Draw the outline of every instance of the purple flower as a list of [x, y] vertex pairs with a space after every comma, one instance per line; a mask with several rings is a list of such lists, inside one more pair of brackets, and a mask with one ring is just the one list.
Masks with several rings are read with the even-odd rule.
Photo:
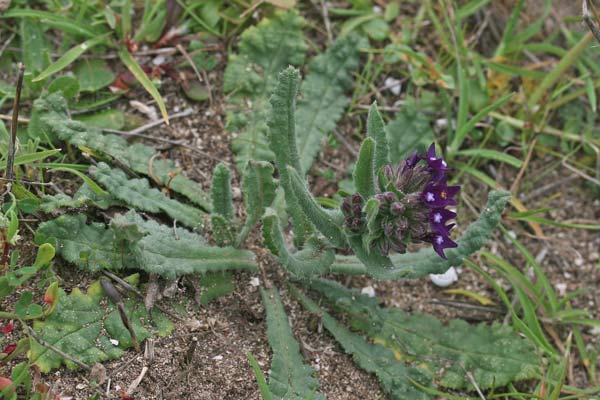
[[432, 244], [435, 251], [445, 260], [444, 249], [458, 246], [450, 237], [450, 233], [454, 226], [452, 222], [456, 217], [456, 213], [445, 207], [457, 205], [455, 198], [461, 186], [447, 186], [447, 173], [449, 168], [443, 158], [437, 156], [433, 143], [425, 154], [420, 154], [416, 151], [396, 166], [385, 165], [378, 177], [379, 192], [372, 196], [380, 202], [377, 213], [371, 217], [367, 226], [363, 205], [367, 202], [358, 194], [345, 198], [342, 204], [346, 229], [355, 234], [365, 235], [364, 240], [372, 250], [376, 250], [385, 255], [394, 252], [405, 253], [409, 242], [427, 242]]
[[453, 198], [458, 192], [460, 190], [460, 186], [448, 186], [443, 182], [439, 182], [437, 183], [430, 181], [425, 187], [422, 192], [422, 199], [428, 207], [435, 208], [442, 208], [448, 206], [457, 204]]
[[[455, 242], [451, 240], [448, 236], [442, 233], [438, 232], [432, 232], [432, 233], [428, 241], [432, 243], [434, 249], [438, 254], [438, 255], [444, 259], [448, 259], [447, 258], [444, 253], [444, 249], [449, 248], [454, 248], [458, 246]], [[449, 230], [450, 229], [454, 226], [450, 226]]]

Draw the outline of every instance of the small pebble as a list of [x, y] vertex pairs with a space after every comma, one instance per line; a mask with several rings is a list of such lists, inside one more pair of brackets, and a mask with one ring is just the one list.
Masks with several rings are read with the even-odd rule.
[[433, 283], [437, 286], [442, 287], [446, 287], [450, 285], [458, 280], [458, 275], [456, 270], [454, 267], [450, 267], [445, 273], [441, 274], [430, 274], [430, 278]]
[[371, 298], [375, 297], [375, 290], [372, 286], [368, 286], [361, 289], [361, 294], [365, 295]]

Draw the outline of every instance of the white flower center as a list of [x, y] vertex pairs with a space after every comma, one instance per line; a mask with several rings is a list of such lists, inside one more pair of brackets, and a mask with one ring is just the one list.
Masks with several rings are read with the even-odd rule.
[[429, 192], [427, 192], [426, 195], [426, 201], [431, 202], [435, 201], [435, 197], [433, 193]]
[[436, 236], [436, 240], [435, 238], [437, 244], [441, 245], [444, 241], [443, 237], [440, 235]]
[[440, 223], [442, 219], [442, 217], [440, 213], [435, 213], [433, 218], [435, 223]]

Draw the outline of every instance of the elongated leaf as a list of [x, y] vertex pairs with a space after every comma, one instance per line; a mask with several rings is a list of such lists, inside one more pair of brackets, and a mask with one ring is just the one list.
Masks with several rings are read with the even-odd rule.
[[41, 197], [40, 209], [46, 213], [51, 213], [57, 209], [72, 208], [79, 208], [87, 206], [92, 206], [102, 209], [106, 209], [112, 206], [124, 206], [124, 203], [120, 202], [109, 193], [103, 194], [97, 194], [88, 184], [83, 184], [72, 197], [65, 194], [57, 194], [52, 196], [46, 195]]
[[314, 58], [309, 65], [309, 71], [301, 87], [302, 99], [298, 101], [296, 115], [296, 129], [298, 141], [298, 149], [300, 160], [301, 172], [308, 172], [317, 154], [322, 147], [321, 143], [326, 136], [334, 130], [337, 122], [342, 116], [349, 100], [345, 93], [352, 88], [352, 72], [358, 67], [359, 55], [359, 49], [368, 45], [363, 37], [352, 35], [348, 35], [339, 38], [323, 53]]
[[219, 163], [213, 171], [213, 175], [211, 187], [212, 211], [213, 214], [219, 214], [226, 220], [230, 221], [233, 219], [234, 215], [232, 200], [231, 185], [231, 172], [224, 164]]
[[363, 142], [360, 149], [353, 175], [355, 187], [357, 191], [364, 199], [368, 199], [375, 194], [374, 171], [374, 155], [376, 144], [374, 140], [370, 138], [366, 138]]
[[508, 326], [496, 323], [492, 325], [480, 324], [473, 326], [462, 320], [453, 320], [445, 326], [433, 316], [420, 314], [409, 315], [398, 309], [387, 309], [379, 307], [376, 299], [362, 295], [355, 290], [349, 290], [336, 282], [324, 280], [310, 282], [311, 288], [317, 290], [335, 306], [349, 316], [352, 324], [372, 337], [374, 341], [394, 351], [400, 362], [426, 364], [429, 371], [436, 371], [437, 384], [446, 388], [475, 390], [467, 374], [471, 373], [481, 390], [506, 385], [514, 381], [531, 378], [539, 372], [540, 361], [532, 344], [521, 338]]
[[119, 57], [123, 63], [151, 96], [156, 102], [159, 108], [163, 118], [168, 125], [169, 122], [168, 115], [165, 104], [160, 94], [152, 82], [133, 57], [129, 52], [126, 47], [121, 47], [118, 52]]
[[164, 212], [175, 220], [191, 228], [195, 228], [201, 225], [203, 221], [203, 213], [199, 210], [193, 207], [186, 205], [168, 197], [162, 192], [157, 189], [150, 187], [147, 179], [129, 179], [123, 171], [119, 169], [114, 169], [102, 162], [95, 166], [90, 167], [90, 172], [108, 191], [114, 197], [139, 210], [154, 213]]
[[236, 239], [235, 247], [239, 247], [264, 213], [266, 208], [272, 204], [275, 198], [277, 185], [273, 178], [274, 169], [271, 163], [262, 161], [249, 161], [242, 176], [242, 180], [241, 184], [247, 216], [243, 226]]
[[107, 35], [101, 35], [88, 40], [70, 49], [62, 55], [59, 59], [49, 66], [36, 77], [32, 80], [34, 82], [40, 81], [60, 71], [70, 65], [86, 51], [91, 48], [103, 42], [107, 37]]
[[[506, 204], [510, 197], [510, 193], [503, 191], [491, 191], [488, 197], [488, 201], [478, 220], [472, 223], [458, 241], [458, 248], [446, 250], [447, 260], [442, 259], [430, 248], [423, 249], [415, 253], [397, 254], [391, 257], [394, 266], [384, 263], [369, 263], [366, 267], [356, 256], [337, 256], [336, 261], [331, 268], [331, 272], [340, 272], [352, 274], [368, 274], [378, 279], [418, 278], [430, 274], [437, 274], [442, 273], [452, 266], [459, 266], [464, 259], [485, 245], [492, 232], [496, 227]], [[353, 246], [356, 252], [357, 246]]]
[[302, 65], [307, 48], [302, 32], [303, 20], [294, 10], [277, 14], [271, 19], [264, 19], [256, 26], [248, 28], [242, 33], [237, 54], [231, 54], [224, 76], [224, 91], [233, 94], [229, 97], [231, 109], [227, 115], [227, 129], [238, 134], [231, 143], [236, 156], [236, 162], [239, 172], [243, 171], [248, 160], [257, 160], [270, 161], [275, 158], [266, 141], [268, 98], [277, 80], [277, 74], [289, 65]]
[[295, 68], [289, 67], [279, 74], [278, 81], [272, 96], [269, 100], [272, 106], [268, 122], [269, 130], [269, 145], [275, 155], [275, 162], [280, 174], [280, 184], [285, 191], [286, 211], [291, 215], [294, 232], [295, 245], [299, 246], [303, 244], [308, 233], [311, 229], [310, 223], [298, 205], [298, 200], [290, 182], [290, 171], [300, 172], [299, 156], [297, 148], [295, 132], [295, 103], [299, 79], [299, 73]]
[[378, 344], [370, 344], [361, 337], [351, 332], [311, 300], [295, 289], [292, 292], [308, 311], [321, 317], [323, 325], [343, 348], [345, 352], [352, 356], [355, 363], [361, 368], [376, 375], [383, 389], [395, 400], [424, 400], [433, 398], [426, 393], [418, 389], [411, 381], [418, 382], [421, 386], [432, 387], [432, 372], [411, 365], [407, 366], [402, 362], [397, 360], [393, 352]]
[[385, 123], [377, 107], [376, 101], [370, 107], [368, 116], [367, 127], [368, 134], [375, 142], [374, 167], [376, 173], [385, 165], [390, 163], [389, 156], [390, 152], [386, 134]]
[[[130, 334], [123, 324], [114, 304], [110, 302], [105, 303], [105, 295], [99, 282], [94, 282], [85, 294], [75, 287], [68, 296], [63, 290], [59, 289], [57, 306], [53, 313], [43, 321], [34, 321], [34, 329], [42, 340], [70, 355], [90, 366], [96, 363], [121, 357], [125, 349], [134, 346]], [[162, 336], [169, 334], [174, 327], [162, 313], [152, 312], [152, 323], [143, 303], [125, 299], [124, 303], [126, 312], [129, 317], [138, 340], [142, 341], [152, 336], [152, 331], [156, 331]], [[31, 363], [39, 367], [42, 372], [46, 373], [64, 364], [71, 369], [77, 368], [76, 364], [31, 339], [28, 355]], [[118, 344], [113, 344], [110, 340], [116, 340]]]
[[470, 156], [475, 156], [498, 161], [503, 162], [515, 167], [516, 168], [520, 168], [524, 162], [515, 157], [495, 150], [489, 149], [466, 149], [458, 152], [457, 154], [461, 155]]
[[75, 66], [73, 72], [79, 81], [80, 89], [81, 91], [90, 92], [95, 92], [111, 84], [115, 80], [115, 75], [104, 60], [98, 59], [86, 59], [78, 62]]
[[247, 251], [208, 246], [202, 237], [184, 229], [160, 224], [151, 220], [145, 220], [131, 211], [124, 215], [118, 215], [112, 220], [110, 229], [99, 223], [86, 224], [85, 214], [73, 215], [64, 215], [56, 219], [41, 224], [36, 234], [36, 243], [49, 243], [54, 244], [58, 254], [68, 261], [85, 270], [96, 271], [103, 269], [138, 269], [172, 278], [185, 274], [202, 273], [232, 269], [255, 269], [254, 255]]
[[406, 103], [391, 122], [387, 125], [386, 130], [390, 151], [390, 161], [395, 164], [408, 157], [413, 150], [419, 150], [423, 153], [434, 140], [434, 132], [431, 125], [431, 118], [424, 113], [414, 99], [407, 99]]
[[47, 67], [49, 60], [48, 54], [49, 48], [42, 26], [31, 18], [22, 18], [20, 24], [20, 35], [22, 54], [22, 60], [28, 71], [34, 74], [38, 73]]
[[[56, 154], [60, 153], [61, 149], [55, 149], [51, 150], [45, 150], [38, 152], [26, 154], [21, 154], [16, 156], [14, 160], [14, 166], [31, 164], [37, 161], [39, 161]], [[0, 163], [0, 170], [6, 169], [6, 160], [2, 160]]]
[[28, 132], [30, 136], [44, 138], [50, 141], [58, 139], [66, 141], [75, 146], [79, 146], [110, 156], [122, 165], [131, 169], [136, 172], [150, 176], [154, 181], [188, 197], [192, 201], [206, 210], [210, 210], [210, 203], [207, 195], [197, 183], [186, 178], [171, 160], [164, 159], [152, 148], [139, 143], [129, 145], [125, 139], [119, 136], [110, 134], [103, 134], [99, 129], [85, 125], [80, 122], [69, 119], [66, 102], [63, 97], [55, 93], [38, 99], [34, 103], [34, 107]]
[[270, 346], [273, 350], [273, 357], [269, 382], [269, 389], [274, 398], [291, 400], [320, 399], [325, 400], [323, 396], [315, 392], [319, 385], [318, 380], [312, 376], [315, 372], [309, 365], [305, 364], [299, 350], [299, 346], [294, 337], [279, 295], [275, 288], [267, 289], [261, 288], [261, 294], [267, 317], [267, 334]]
[[48, 11], [35, 10], [31, 9], [12, 9], [0, 15], [0, 18], [12, 18], [29, 17], [43, 20], [46, 24], [50, 22], [61, 23], [63, 27], [66, 27], [71, 32], [91, 38], [98, 36], [98, 33], [91, 30], [83, 24], [70, 20], [63, 15], [56, 14]]

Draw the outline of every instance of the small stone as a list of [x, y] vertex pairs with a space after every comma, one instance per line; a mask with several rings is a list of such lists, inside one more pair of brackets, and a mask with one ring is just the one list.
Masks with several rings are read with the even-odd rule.
[[375, 297], [375, 289], [371, 286], [366, 286], [368, 287], [363, 287], [361, 290], [361, 294], [363, 294], [371, 298]]
[[107, 378], [107, 374], [106, 369], [102, 364], [98, 363], [97, 363], [92, 366], [92, 368], [90, 372], [90, 379], [91, 381], [95, 381], [98, 385], [101, 385], [105, 382]]
[[110, 339], [110, 341], [114, 346], [118, 346], [119, 345], [119, 341], [115, 339]]
[[564, 296], [566, 295], [567, 285], [568, 284], [562, 283], [556, 283], [555, 286], [558, 291], [560, 296]]
[[258, 277], [252, 277], [249, 283], [252, 286], [256, 287], [260, 286], [260, 281]]
[[82, 383], [78, 384], [76, 386], [77, 391], [78, 390], [82, 390], [86, 388], [87, 386], [86, 384]]
[[216, 361], [219, 361], [223, 359], [223, 356], [222, 355], [218, 355], [212, 358], [212, 359]]

